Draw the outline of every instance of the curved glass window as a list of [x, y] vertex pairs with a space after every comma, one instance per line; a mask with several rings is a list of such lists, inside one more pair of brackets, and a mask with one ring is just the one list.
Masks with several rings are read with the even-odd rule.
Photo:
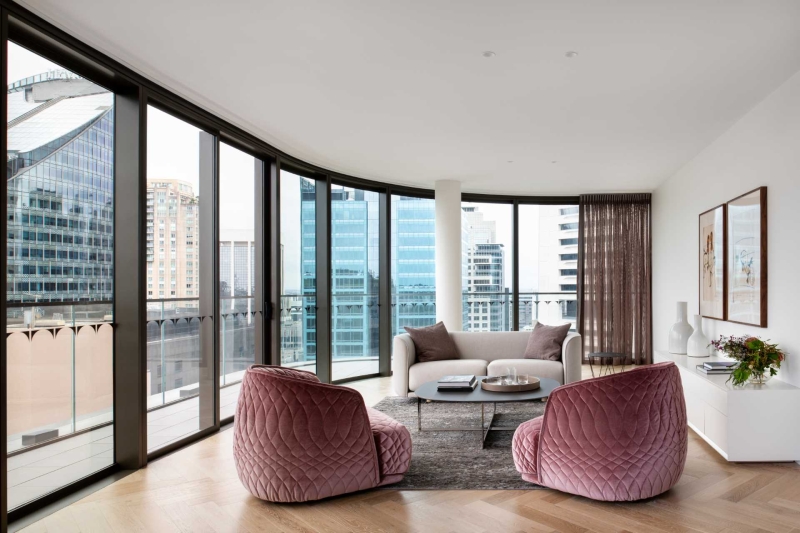
[[312, 180], [281, 169], [280, 178], [280, 257], [281, 278], [279, 311], [280, 329], [281, 365], [316, 373], [316, 182]]
[[332, 378], [335, 381], [378, 373], [379, 367], [379, 224], [379, 193], [355, 188], [333, 185], [331, 191], [331, 290], [332, 294], [331, 313], [332, 334], [331, 338]]
[[255, 361], [256, 337], [255, 321], [261, 318], [260, 303], [255, 301], [256, 284], [260, 283], [256, 274], [256, 247], [261, 245], [255, 242], [255, 202], [258, 197], [256, 178], [256, 169], [260, 167], [260, 162], [253, 157], [225, 143], [220, 143], [219, 239], [220, 355], [220, 419], [224, 419], [234, 414], [244, 370]]
[[577, 273], [577, 235], [579, 206], [559, 205], [538, 205], [520, 204], [519, 209], [519, 227], [526, 230], [520, 232], [519, 271], [520, 286], [518, 308], [520, 330], [531, 330], [536, 320], [552, 326], [570, 323], [575, 327], [577, 311], [576, 277]]
[[508, 331], [513, 329], [512, 272], [513, 252], [513, 206], [508, 204], [462, 202], [462, 241], [463, 300], [464, 316], [463, 327], [464, 331]]

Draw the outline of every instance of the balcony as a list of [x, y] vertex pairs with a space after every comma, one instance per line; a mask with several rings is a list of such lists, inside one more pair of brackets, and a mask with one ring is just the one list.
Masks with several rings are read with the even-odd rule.
[[[352, 293], [339, 293], [332, 295], [332, 379], [336, 381], [378, 373], [379, 325], [378, 294]], [[316, 373], [316, 295], [281, 295], [279, 314], [281, 325], [281, 365]]]
[[[207, 318], [200, 313], [199, 298], [178, 298], [147, 301], [147, 353], [148, 451], [154, 450], [199, 430], [199, 393], [202, 355], [201, 336], [201, 323]], [[255, 319], [260, 310], [255, 309], [254, 297], [223, 297], [220, 301], [220, 310], [223, 326], [220, 331], [220, 387], [220, 418], [224, 419], [233, 416], [244, 370], [253, 363], [255, 350]]]
[[23, 304], [9, 303], [7, 312], [8, 418], [7, 436], [9, 509], [15, 508], [62, 486], [113, 464], [113, 326], [112, 307], [111, 303], [55, 304], [51, 303]]

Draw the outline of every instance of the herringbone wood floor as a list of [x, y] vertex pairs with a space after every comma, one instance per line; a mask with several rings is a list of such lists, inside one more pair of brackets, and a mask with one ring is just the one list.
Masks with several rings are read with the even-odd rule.
[[[370, 491], [311, 504], [277, 505], [254, 499], [238, 482], [231, 454], [232, 431], [225, 431], [162, 459], [27, 528], [26, 531], [169, 531], [370, 532], [495, 532], [504, 531], [625, 532], [800, 532], [800, 466], [796, 464], [729, 464], [691, 431], [687, 467], [679, 484], [668, 493], [648, 501], [626, 504], [601, 503], [548, 490], [524, 491]], [[381, 378], [355, 384], [370, 405], [389, 393], [389, 379]]]

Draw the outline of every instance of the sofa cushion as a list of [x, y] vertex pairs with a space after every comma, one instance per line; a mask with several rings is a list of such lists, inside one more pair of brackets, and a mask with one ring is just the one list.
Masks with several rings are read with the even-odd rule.
[[566, 324], [558, 326], [548, 326], [537, 322], [528, 340], [528, 344], [524, 353], [524, 357], [530, 359], [541, 359], [553, 361], [561, 361], [563, 343], [569, 331], [571, 324]]
[[414, 342], [417, 362], [424, 362], [458, 359], [459, 355], [455, 345], [442, 321], [432, 326], [417, 328], [404, 327]]
[[409, 369], [409, 389], [413, 391], [423, 384], [432, 381], [437, 381], [443, 377], [449, 375], [473, 374], [477, 376], [482, 376], [486, 375], [487, 365], [487, 361], [476, 359], [459, 359], [453, 360], [434, 361], [414, 364]]
[[525, 331], [466, 332], [460, 332], [454, 331], [450, 335], [454, 342], [460, 359], [480, 359], [488, 361], [499, 359], [522, 358], [524, 354], [531, 332]]
[[549, 378], [555, 380], [564, 385], [564, 375], [563, 364], [559, 361], [554, 361], [538, 359], [499, 359], [489, 363], [487, 369], [487, 376], [496, 376], [506, 374], [506, 368], [514, 366], [519, 374], [525, 374], [541, 378]]

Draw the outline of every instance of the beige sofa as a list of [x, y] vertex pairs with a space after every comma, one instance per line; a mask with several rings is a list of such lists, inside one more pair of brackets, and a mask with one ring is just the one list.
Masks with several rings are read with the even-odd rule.
[[473, 374], [477, 376], [486, 375], [504, 375], [506, 367], [514, 366], [518, 373], [554, 379], [563, 385], [581, 380], [581, 338], [579, 334], [570, 332], [564, 341], [561, 361], [553, 361], [537, 359], [524, 359], [523, 357], [531, 331], [512, 331], [510, 332], [451, 332], [450, 334], [461, 358], [452, 360], [421, 362], [416, 361], [414, 343], [409, 334], [402, 334], [395, 337], [393, 343], [392, 382], [395, 393], [400, 396], [408, 396], [424, 383], [437, 380], [446, 375]]

